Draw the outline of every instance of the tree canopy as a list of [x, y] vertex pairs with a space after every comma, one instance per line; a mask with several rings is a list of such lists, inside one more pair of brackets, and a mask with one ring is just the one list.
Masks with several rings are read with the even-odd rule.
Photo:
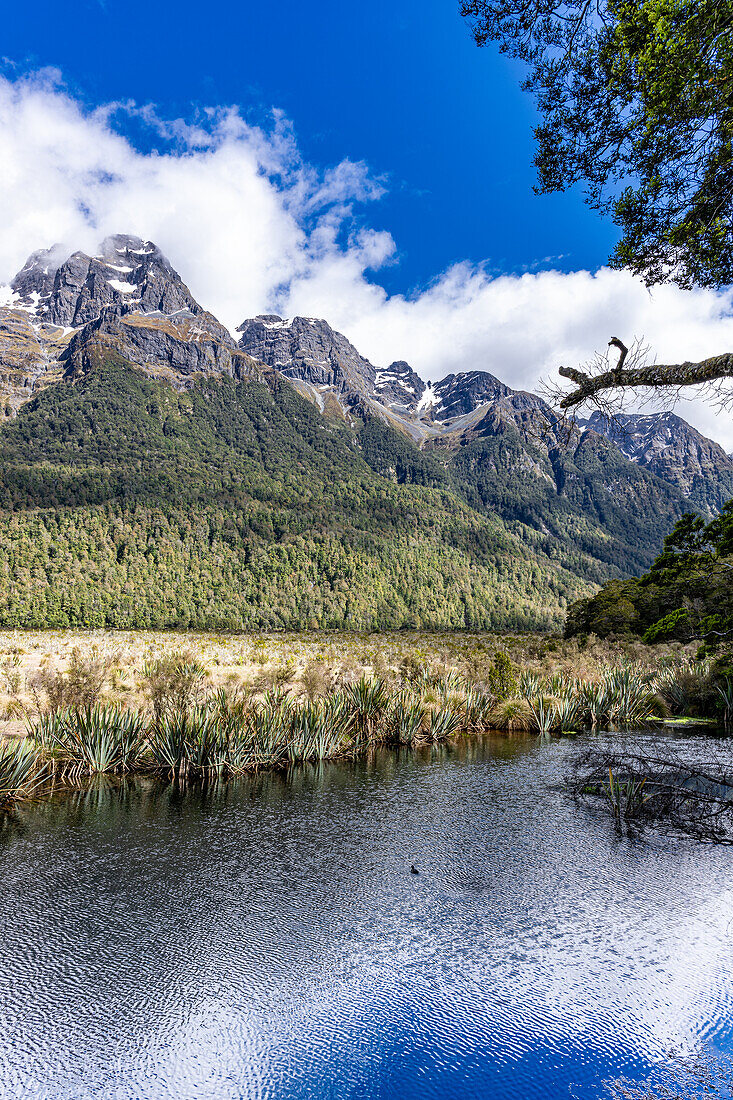
[[535, 94], [542, 120], [536, 130], [539, 192], [559, 191], [584, 182], [591, 205], [612, 215], [622, 233], [610, 263], [633, 271], [650, 284], [671, 280], [683, 286], [716, 286], [733, 282], [733, 3], [729, 0], [463, 0], [462, 14], [470, 20], [477, 44], [498, 43], [501, 50], [526, 62], [525, 88]]
[[733, 500], [707, 525], [699, 516], [687, 514], [679, 520], [649, 572], [638, 579], [611, 582], [590, 598], [579, 601], [570, 610], [566, 626], [567, 636], [591, 631], [602, 636], [612, 633], [641, 635], [648, 642], [670, 639], [686, 642], [697, 638], [712, 646], [733, 641]]
[[[726, 286], [733, 282], [733, 0], [462, 0], [462, 14], [469, 20], [478, 46], [496, 42], [501, 50], [526, 63], [525, 89], [534, 94], [542, 118], [535, 131], [539, 193], [560, 191], [584, 183], [589, 204], [612, 217], [622, 233], [609, 263], [630, 270], [650, 285], [670, 280], [685, 288]], [[550, 388], [550, 394], [565, 409], [591, 402], [608, 413], [615, 395], [627, 390], [668, 390], [702, 385], [726, 406], [733, 401], [727, 382], [733, 375], [733, 355], [722, 354], [699, 363], [658, 364], [638, 345], [627, 363], [623, 342], [613, 340], [623, 350], [620, 363], [611, 369], [599, 355], [589, 371], [565, 367], [559, 372], [576, 384], [571, 392]]]

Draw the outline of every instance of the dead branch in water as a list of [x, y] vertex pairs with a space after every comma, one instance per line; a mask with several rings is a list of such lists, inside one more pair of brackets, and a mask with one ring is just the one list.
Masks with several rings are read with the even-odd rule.
[[678, 747], [648, 738], [620, 746], [617, 740], [610, 739], [590, 747], [577, 757], [567, 778], [568, 789], [575, 800], [589, 806], [601, 806], [610, 813], [619, 831], [633, 831], [645, 825], [661, 826], [681, 835], [706, 843], [733, 844], [733, 755], [729, 742], [722, 741], [712, 757], [699, 758], [692, 752], [681, 754]]

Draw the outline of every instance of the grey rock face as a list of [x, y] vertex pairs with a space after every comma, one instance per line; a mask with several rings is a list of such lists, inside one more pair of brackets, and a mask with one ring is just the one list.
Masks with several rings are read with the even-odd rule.
[[30, 255], [22, 269], [18, 272], [11, 284], [12, 289], [18, 294], [21, 304], [27, 308], [37, 308], [41, 299], [47, 298], [53, 286], [55, 273], [68, 256], [62, 245], [56, 244], [50, 248], [37, 250]]
[[610, 421], [597, 411], [584, 423], [609, 439], [633, 462], [648, 469], [662, 479], [676, 486], [703, 510], [709, 513], [717, 512], [725, 501], [733, 497], [733, 461], [718, 444], [704, 436], [680, 417], [670, 412], [648, 415], [620, 414]]
[[34, 312], [39, 319], [64, 327], [77, 327], [96, 319], [104, 308], [114, 306], [127, 310], [174, 312], [185, 308], [196, 314], [203, 311], [158, 247], [151, 243], [132, 236], [116, 235], [106, 239], [95, 258], [78, 251], [63, 259], [59, 246], [33, 253], [11, 284], [20, 304]]
[[474, 435], [500, 435], [514, 428], [524, 444], [528, 445], [534, 453], [539, 453], [554, 464], [558, 461], [562, 462], [573, 455], [582, 435], [577, 429], [569, 433], [548, 404], [536, 395], [521, 391], [509, 391], [489, 404], [483, 417], [475, 424]]
[[478, 371], [450, 375], [430, 388], [406, 361], [395, 361], [385, 368], [378, 369], [360, 354], [345, 336], [335, 331], [322, 319], [298, 317], [287, 320], [275, 315], [261, 315], [244, 321], [237, 329], [241, 334], [239, 345], [251, 355], [291, 378], [296, 378], [317, 386], [327, 386], [355, 401], [365, 399], [379, 403], [398, 415], [412, 417], [419, 412], [428, 420], [445, 422], [475, 411], [480, 406], [513, 392], [490, 373]]
[[415, 412], [427, 386], [406, 361], [395, 361], [383, 370], [377, 370], [375, 379], [374, 394], [379, 401], [396, 411]]
[[444, 421], [471, 413], [484, 404], [496, 401], [511, 394], [512, 390], [488, 372], [474, 371], [448, 375], [432, 387], [434, 398], [432, 415], [434, 420]]
[[54, 325], [34, 324], [27, 310], [0, 306], [0, 403], [3, 415], [8, 415], [8, 410], [14, 412], [31, 397], [37, 387], [60, 379], [63, 369], [59, 361], [71, 336]]
[[342, 334], [335, 332], [327, 322], [321, 319], [298, 317], [288, 320], [272, 315], [261, 315], [243, 322], [237, 329], [242, 333], [238, 346], [255, 358], [278, 370], [287, 377], [300, 379], [317, 386], [322, 385], [330, 386], [339, 394], [362, 396], [370, 395], [374, 390], [376, 371], [373, 365], [358, 353], [352, 344]]
[[226, 341], [217, 339], [218, 321], [210, 328], [206, 325], [207, 314], [194, 315], [188, 311], [182, 311], [173, 317], [156, 312], [148, 314], [125, 313], [115, 306], [105, 309], [99, 317], [82, 328], [72, 337], [63, 356], [69, 375], [87, 371], [110, 352], [127, 362], [141, 367], [148, 375], [167, 380], [179, 387], [188, 385], [195, 374], [219, 374], [238, 379], [260, 374], [260, 368], [251, 357], [236, 347], [230, 336]]
[[406, 361], [395, 361], [385, 368], [377, 368], [360, 354], [345, 336], [335, 331], [322, 319], [299, 317], [287, 320], [275, 315], [260, 315], [243, 322], [237, 330], [242, 333], [238, 346], [288, 377], [300, 379], [316, 386], [330, 386], [339, 394], [379, 403], [398, 415], [410, 418], [418, 414], [427, 421], [442, 423], [470, 414], [481, 406], [511, 394], [512, 390], [487, 372], [475, 371], [449, 375], [440, 382], [428, 386]]
[[0, 327], [4, 338], [0, 350], [0, 396], [4, 410], [16, 411], [36, 390], [107, 359], [120, 359], [138, 366], [153, 377], [165, 379], [178, 387], [188, 385], [197, 373], [214, 373], [239, 378], [264, 370], [236, 346], [229, 332], [197, 303], [158, 247], [134, 236], [118, 235], [107, 238], [94, 258], [77, 251], [69, 257], [60, 246], [34, 252], [13, 281], [14, 298], [9, 305], [0, 308]]

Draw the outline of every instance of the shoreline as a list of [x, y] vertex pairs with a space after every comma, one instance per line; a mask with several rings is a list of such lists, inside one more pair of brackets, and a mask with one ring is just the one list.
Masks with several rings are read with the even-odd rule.
[[328, 644], [319, 631], [292, 635], [207, 635], [99, 632], [17, 632], [0, 637], [0, 810], [31, 796], [46, 776], [76, 780], [83, 776], [144, 773], [200, 779], [212, 775], [226, 777], [270, 768], [358, 755], [371, 747], [430, 744], [469, 734], [528, 732], [545, 739], [557, 734], [633, 729], [664, 720], [731, 722], [723, 702], [733, 688], [711, 659], [697, 660], [680, 645], [650, 647], [624, 640], [572, 639], [532, 635], [440, 634], [333, 635]]

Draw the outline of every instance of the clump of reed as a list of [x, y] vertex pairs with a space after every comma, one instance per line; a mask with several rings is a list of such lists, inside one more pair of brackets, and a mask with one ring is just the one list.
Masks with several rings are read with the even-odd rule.
[[[532, 732], [543, 738], [583, 731], [637, 729], [675, 706], [675, 692], [704, 669], [666, 667], [654, 674], [638, 664], [602, 668], [586, 679], [559, 671], [545, 676], [535, 670], [516, 670], [507, 654], [500, 650], [491, 661], [476, 660], [474, 670], [452, 668], [448, 661], [404, 660], [398, 671], [386, 668], [383, 675], [355, 673], [343, 664], [338, 675], [321, 660], [304, 665], [302, 683], [292, 673], [293, 661], [282, 660], [283, 674], [262, 677], [251, 683], [211, 687], [205, 665], [189, 652], [166, 653], [145, 663], [141, 677], [144, 706], [137, 708], [99, 701], [99, 666], [71, 665], [70, 683], [56, 677], [35, 722], [28, 723], [27, 750], [3, 750], [0, 800], [11, 801], [41, 774], [74, 781], [89, 775], [119, 775], [146, 770], [184, 781], [236, 775], [263, 768], [284, 767], [353, 755], [378, 745], [416, 745], [495, 730], [511, 733]], [[727, 715], [733, 712], [733, 686], [717, 685]]]
[[43, 771], [38, 750], [30, 741], [23, 739], [0, 741], [0, 812], [11, 810], [17, 802], [31, 797], [34, 790], [42, 779]]
[[607, 800], [617, 826], [621, 827], [622, 822], [631, 820], [639, 816], [653, 795], [644, 792], [648, 776], [640, 776], [629, 775], [624, 779], [620, 779], [614, 774], [612, 766], [608, 768], [608, 784], [603, 785], [602, 790]]
[[657, 679], [657, 689], [672, 715], [696, 718], [720, 718], [725, 730], [733, 729], [733, 671], [730, 653], [720, 655], [716, 661], [702, 648], [702, 654], [692, 658], [665, 661]]
[[723, 721], [726, 731], [733, 729], [733, 679], [727, 676], [722, 683], [715, 686], [722, 705], [723, 713]]

